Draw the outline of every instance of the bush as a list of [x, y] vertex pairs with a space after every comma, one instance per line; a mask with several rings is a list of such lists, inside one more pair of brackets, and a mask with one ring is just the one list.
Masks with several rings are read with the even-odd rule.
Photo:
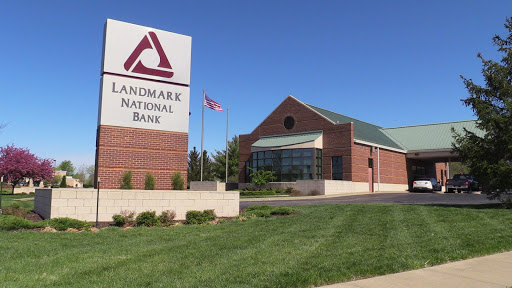
[[125, 221], [125, 224], [132, 226], [135, 225], [135, 211], [124, 210], [119, 214], [124, 217]]
[[18, 203], [14, 203], [9, 206], [2, 209], [2, 213], [6, 215], [10, 215], [23, 218], [27, 218], [26, 217], [29, 211], [23, 208], [20, 208], [20, 206]]
[[217, 216], [216, 215], [213, 210], [207, 210], [201, 211], [191, 210], [186, 213], [186, 219], [185, 224], [204, 224], [209, 222], [215, 220]]
[[120, 189], [124, 189], [131, 190], [133, 187], [131, 182], [132, 180], [132, 171], [126, 171], [123, 176], [121, 180]]
[[90, 226], [90, 224], [84, 221], [79, 220], [66, 217], [64, 218], [57, 218], [49, 219], [47, 223], [50, 227], [55, 229], [59, 231], [64, 231], [70, 228], [77, 229], [85, 229], [87, 230]]
[[164, 225], [172, 223], [176, 215], [175, 211], [165, 210], [167, 211], [162, 211], [158, 218], [159, 222]]
[[275, 191], [271, 190], [263, 190], [259, 191], [240, 191], [240, 196], [256, 196], [273, 195], [277, 195]]
[[155, 181], [154, 177], [151, 173], [147, 172], [145, 178], [145, 190], [154, 190], [155, 188]]
[[181, 175], [180, 172], [175, 172], [177, 173], [173, 174], [171, 178], [172, 182], [172, 190], [185, 190], [184, 181], [184, 180]]
[[136, 218], [136, 224], [139, 226], [143, 226], [150, 227], [154, 226], [158, 224], [158, 219], [155, 211], [143, 211], [145, 212], [141, 212]]
[[295, 189], [291, 187], [288, 187], [286, 188], [284, 193], [289, 195], [292, 194], [295, 190]]
[[125, 217], [119, 214], [116, 214], [112, 216], [114, 223], [115, 226], [122, 227], [124, 226], [126, 222]]
[[39, 228], [43, 227], [45, 223], [43, 222], [33, 222], [29, 220], [19, 217], [8, 215], [2, 215], [4, 216], [0, 216], [0, 230], [11, 230], [24, 229]]
[[20, 204], [16, 202], [13, 203], [8, 206], [15, 209], [16, 209], [20, 208]]

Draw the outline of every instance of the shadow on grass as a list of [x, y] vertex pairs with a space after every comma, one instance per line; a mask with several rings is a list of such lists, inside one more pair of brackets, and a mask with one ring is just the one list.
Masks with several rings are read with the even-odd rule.
[[423, 204], [423, 206], [427, 206], [444, 207], [470, 209], [505, 209], [502, 203], [488, 203], [484, 204]]

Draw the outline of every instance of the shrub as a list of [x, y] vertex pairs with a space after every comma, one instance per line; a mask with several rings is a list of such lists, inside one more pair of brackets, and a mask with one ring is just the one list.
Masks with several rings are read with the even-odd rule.
[[191, 210], [186, 213], [186, 219], [185, 224], [203, 224], [207, 223], [216, 219], [216, 215], [213, 210], [205, 210], [203, 211]]
[[124, 210], [122, 211], [121, 211], [120, 215], [124, 217], [125, 221], [125, 224], [132, 226], [135, 225], [135, 213], [134, 211]]
[[165, 210], [167, 211], [162, 211], [158, 218], [160, 223], [163, 224], [163, 225], [172, 223], [176, 215], [175, 211]]
[[136, 222], [138, 226], [142, 226], [151, 227], [157, 225], [158, 221], [158, 219], [155, 211], [143, 211], [145, 212], [141, 212], [136, 218]]
[[292, 194], [295, 190], [295, 189], [291, 187], [288, 187], [286, 188], [284, 193], [289, 195]]
[[23, 208], [20, 208], [20, 206], [18, 203], [14, 203], [9, 206], [2, 209], [3, 214], [8, 215], [16, 216], [17, 217], [26, 218], [27, 215], [29, 211]]
[[49, 219], [47, 223], [50, 227], [55, 229], [59, 231], [64, 231], [70, 228], [77, 229], [88, 229], [90, 226], [90, 224], [84, 221], [79, 220], [66, 217], [64, 218], [57, 218]]
[[272, 190], [262, 190], [260, 191], [240, 191], [240, 196], [255, 196], [272, 195], [277, 195], [275, 194], [277, 193]]
[[154, 190], [155, 188], [155, 181], [154, 177], [151, 173], [147, 172], [145, 178], [145, 190]]
[[132, 183], [132, 171], [126, 171], [123, 176], [121, 180], [120, 189], [124, 189], [131, 190], [133, 187], [131, 181]]
[[8, 206], [15, 209], [16, 209], [20, 208], [20, 204], [16, 202], [13, 203]]
[[66, 177], [65, 175], [64, 175], [61, 180], [60, 187], [61, 188], [67, 188]]
[[114, 223], [114, 225], [120, 227], [124, 226], [126, 222], [125, 217], [119, 214], [116, 214], [112, 216]]
[[10, 215], [2, 215], [4, 216], [0, 216], [0, 230], [14, 230], [21, 229], [40, 228], [44, 226], [44, 222], [33, 222], [29, 220], [23, 218]]
[[171, 178], [172, 182], [172, 190], [184, 190], [184, 180], [181, 175], [180, 172], [175, 172], [177, 173], [173, 174]]

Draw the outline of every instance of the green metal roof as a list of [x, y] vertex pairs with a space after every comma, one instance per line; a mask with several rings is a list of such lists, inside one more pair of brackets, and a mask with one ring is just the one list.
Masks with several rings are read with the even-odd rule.
[[324, 109], [309, 104], [303, 103], [330, 120], [335, 123], [347, 123], [354, 122], [354, 139], [368, 142], [397, 149], [404, 150], [399, 143], [396, 143], [393, 139], [389, 137], [382, 131], [382, 127], [367, 123], [359, 120]]
[[313, 141], [317, 139], [322, 136], [322, 131], [317, 131], [315, 132], [311, 132], [305, 133], [284, 135], [276, 136], [262, 137], [251, 146], [254, 147], [259, 147], [263, 148], [270, 147], [278, 147], [287, 146], [305, 143]]
[[400, 143], [407, 150], [422, 150], [445, 149], [451, 149], [454, 140], [451, 129], [453, 127], [459, 134], [465, 128], [469, 131], [476, 133], [479, 136], [483, 136], [484, 132], [476, 127], [476, 120], [470, 120], [464, 121], [422, 125], [400, 127], [392, 128], [383, 128], [382, 130], [396, 141]]

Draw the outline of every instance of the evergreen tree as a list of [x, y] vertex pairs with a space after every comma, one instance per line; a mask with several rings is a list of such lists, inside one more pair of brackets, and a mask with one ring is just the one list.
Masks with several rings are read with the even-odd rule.
[[154, 176], [151, 173], [147, 172], [145, 178], [145, 190], [154, 190], [155, 188], [155, 180]]
[[66, 178], [65, 174], [63, 177], [62, 175], [60, 186], [62, 188], [67, 188]]
[[197, 151], [196, 147], [193, 147], [193, 150], [190, 151], [188, 155], [188, 167], [187, 171], [188, 177], [188, 182], [193, 181], [200, 181], [200, 156], [199, 151]]
[[212, 181], [214, 180], [213, 165], [211, 158], [208, 155], [208, 153], [205, 149], [203, 152], [203, 181]]
[[132, 171], [126, 171], [121, 179], [120, 188], [121, 189], [125, 189], [129, 190], [133, 188], [132, 181]]
[[462, 162], [470, 168], [470, 172], [482, 186], [491, 199], [498, 199], [504, 202], [511, 201], [510, 196], [502, 192], [512, 188], [512, 52], [512, 18], [507, 18], [505, 26], [509, 33], [507, 37], [503, 38], [497, 34], [493, 38], [493, 43], [503, 55], [500, 61], [486, 60], [479, 52], [478, 56], [481, 60], [483, 65], [482, 72], [485, 83], [485, 87], [476, 84], [470, 79], [462, 78], [470, 96], [461, 100], [465, 106], [470, 107], [478, 118], [477, 127], [484, 131], [484, 136], [480, 137], [473, 133], [466, 130], [460, 134], [454, 132], [455, 136], [454, 150], [459, 154]]
[[[231, 141], [228, 142], [228, 182], [238, 182], [238, 168], [239, 140], [238, 136], [234, 136]], [[225, 181], [226, 159], [226, 151], [225, 149], [221, 151], [216, 150], [212, 157], [214, 161], [213, 166], [213, 170], [214, 176], [218, 179]]]

